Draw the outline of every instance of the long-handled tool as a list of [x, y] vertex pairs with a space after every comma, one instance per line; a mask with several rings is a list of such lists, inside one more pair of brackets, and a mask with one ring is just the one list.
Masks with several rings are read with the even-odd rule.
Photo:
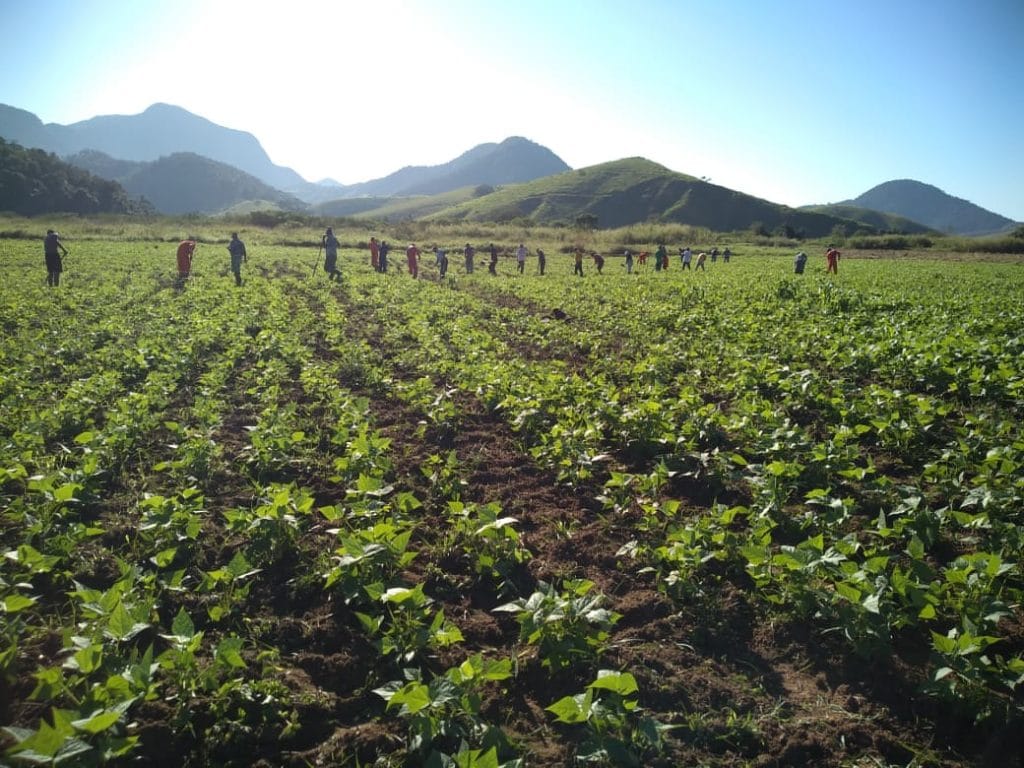
[[320, 246], [318, 249], [318, 253], [317, 258], [313, 266], [312, 271], [312, 275], [315, 276], [317, 269], [319, 265], [320, 257], [323, 247], [323, 242], [322, 240]]

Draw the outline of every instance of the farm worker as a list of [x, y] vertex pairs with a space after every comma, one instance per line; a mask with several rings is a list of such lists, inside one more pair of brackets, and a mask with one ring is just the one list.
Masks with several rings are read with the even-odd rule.
[[634, 262], [632, 253], [629, 249], [625, 249], [624, 253], [625, 265], [628, 274], [632, 274], [633, 264]]
[[386, 242], [382, 240], [379, 247], [378, 264], [378, 271], [383, 274], [387, 272], [387, 256], [390, 250], [390, 246]]
[[325, 257], [324, 270], [332, 281], [341, 281], [341, 273], [337, 270], [338, 248], [340, 244], [335, 236], [331, 227], [328, 227], [322, 239], [322, 246], [325, 252]]
[[542, 249], [538, 248], [537, 250], [538, 266], [538, 273], [543, 276], [545, 271], [546, 261], [546, 255]]
[[60, 240], [59, 233], [49, 228], [44, 239], [44, 255], [47, 271], [47, 285], [56, 288], [59, 284], [60, 275], [63, 270], [61, 255], [65, 256], [69, 253]]
[[795, 267], [795, 274], [803, 274], [806, 262], [808, 258], [806, 252], [801, 251], [796, 254], [794, 263]]
[[591, 254], [595, 264], [598, 274], [602, 274], [604, 263], [604, 259], [602, 255], [595, 251]]
[[371, 259], [371, 266], [375, 271], [379, 271], [379, 251], [380, 247], [376, 237], [371, 237], [369, 244], [370, 255]]
[[242, 286], [241, 270], [241, 266], [243, 262], [247, 263], [247, 253], [244, 243], [239, 238], [237, 232], [233, 232], [229, 244], [227, 248], [230, 254], [231, 260], [231, 270], [234, 274], [236, 286]]
[[723, 262], [728, 263], [732, 254], [730, 249], [727, 247], [722, 251]]
[[470, 243], [466, 243], [465, 247], [463, 251], [464, 256], [465, 270], [467, 274], [472, 274], [474, 270], [474, 264], [475, 250]]
[[418, 276], [418, 259], [420, 252], [415, 243], [410, 243], [406, 251], [408, 268], [411, 275], [415, 280]]
[[838, 272], [838, 263], [840, 256], [840, 252], [831, 245], [830, 244], [826, 252], [827, 266], [826, 272], [837, 274]]
[[664, 244], [659, 244], [659, 245], [655, 253], [655, 271], [661, 271], [667, 260], [667, 252]]
[[577, 247], [574, 252], [574, 274], [577, 274], [582, 277], [583, 275], [583, 252], [582, 248]]
[[650, 252], [645, 251], [641, 251], [638, 255], [637, 260], [639, 265], [646, 266], [647, 260]]
[[682, 261], [682, 269], [686, 270], [691, 268], [692, 254], [691, 248], [687, 247], [680, 250], [680, 253]]
[[176, 256], [179, 279], [184, 280], [189, 276], [194, 253], [197, 244], [194, 238], [189, 237], [179, 243]]
[[497, 274], [496, 269], [498, 262], [498, 253], [497, 248], [492, 242], [489, 246], [490, 256], [490, 261], [488, 267], [489, 274], [495, 275]]
[[713, 247], [710, 253], [711, 262], [716, 264], [719, 253], [717, 247]]
[[437, 246], [436, 245], [434, 251], [437, 265], [439, 270], [440, 279], [445, 279], [448, 266], [448, 258], [445, 250]]
[[701, 271], [705, 271], [705, 262], [708, 255], [704, 252], [700, 252], [698, 255], [696, 264], [694, 269], [700, 269]]
[[516, 251], [517, 265], [517, 269], [520, 274], [524, 273], [527, 250], [522, 242], [520, 243]]

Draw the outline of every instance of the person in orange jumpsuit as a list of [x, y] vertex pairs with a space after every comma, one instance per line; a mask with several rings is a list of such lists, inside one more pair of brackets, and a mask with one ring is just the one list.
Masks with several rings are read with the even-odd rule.
[[411, 276], [416, 279], [418, 275], [418, 260], [420, 252], [414, 243], [410, 243], [410, 244], [406, 251], [408, 268]]
[[187, 279], [190, 273], [193, 256], [197, 244], [194, 239], [189, 238], [180, 242], [177, 251], [177, 268], [180, 281]]
[[840, 252], [832, 246], [830, 245], [826, 251], [827, 267], [826, 273], [838, 274], [838, 263], [840, 256]]

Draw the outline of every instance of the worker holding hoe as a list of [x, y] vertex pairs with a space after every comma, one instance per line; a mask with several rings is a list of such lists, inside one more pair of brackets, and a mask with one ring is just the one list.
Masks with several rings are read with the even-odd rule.
[[63, 270], [62, 256], [67, 256], [68, 252], [60, 240], [60, 236], [56, 231], [49, 229], [44, 239], [44, 254], [47, 271], [47, 286], [54, 287], [59, 286], [60, 275]]
[[328, 227], [322, 239], [322, 244], [325, 254], [324, 270], [330, 280], [340, 282], [341, 280], [341, 273], [337, 268], [338, 252], [339, 242], [335, 236], [331, 227]]

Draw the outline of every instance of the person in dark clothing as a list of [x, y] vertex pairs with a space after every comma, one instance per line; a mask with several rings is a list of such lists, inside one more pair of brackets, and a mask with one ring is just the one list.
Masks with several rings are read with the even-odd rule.
[[388, 264], [387, 257], [391, 247], [383, 239], [380, 244], [378, 258], [378, 271], [383, 274], [387, 272], [387, 268]]
[[538, 264], [538, 271], [540, 275], [544, 275], [546, 263], [546, 255], [542, 249], [538, 248], [537, 250]]
[[51, 287], [57, 287], [63, 270], [62, 257], [67, 255], [68, 251], [63, 245], [57, 232], [49, 229], [44, 239], [44, 255], [47, 271], [47, 285]]
[[489, 274], [495, 275], [497, 274], [496, 269], [498, 262], [498, 253], [497, 248], [492, 242], [489, 247], [490, 255], [490, 261], [488, 267]]
[[234, 273], [235, 283], [238, 287], [242, 285], [241, 268], [243, 261], [247, 264], [247, 253], [244, 243], [239, 238], [237, 232], [232, 233], [231, 240], [227, 248], [231, 257], [231, 271]]
[[328, 227], [322, 239], [322, 246], [325, 252], [324, 272], [328, 274], [329, 280], [341, 282], [341, 272], [337, 269], [338, 249], [340, 244], [333, 232], [332, 228]]

